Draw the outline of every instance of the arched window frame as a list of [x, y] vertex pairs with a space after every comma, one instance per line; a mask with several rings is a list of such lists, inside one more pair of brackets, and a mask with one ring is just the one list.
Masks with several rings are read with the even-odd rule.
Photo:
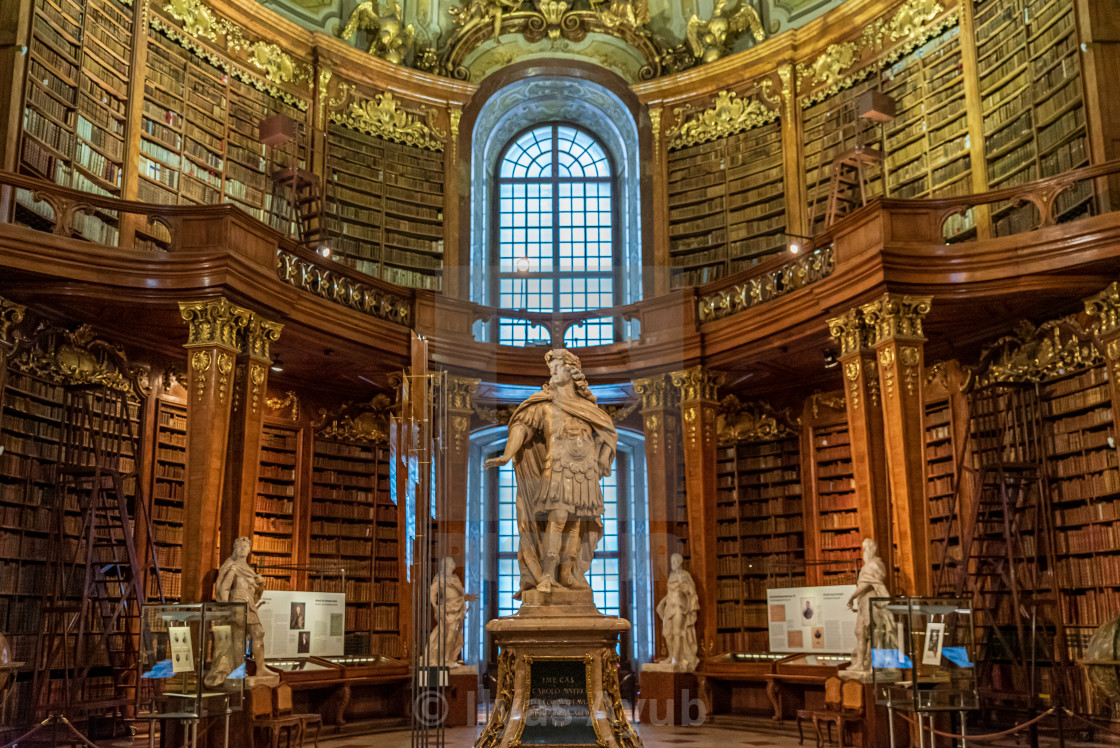
[[[512, 136], [496, 155], [491, 182], [489, 252], [491, 296], [499, 307], [548, 313], [559, 313], [563, 311], [581, 311], [621, 304], [623, 260], [621, 226], [621, 204], [619, 170], [611, 151], [603, 141], [587, 128], [576, 122], [558, 120], [549, 122], [538, 122], [522, 129]], [[609, 272], [563, 270], [561, 263], [561, 184], [608, 184], [610, 188], [610, 237], [611, 251]], [[552, 270], [529, 269], [523, 272], [504, 268], [501, 242], [502, 186], [513, 184], [550, 184], [552, 188], [551, 205]], [[561, 128], [570, 128], [590, 138], [605, 156], [609, 172], [607, 177], [568, 177], [560, 174], [558, 157], [560, 153], [559, 133]], [[552, 175], [547, 177], [503, 177], [500, 172], [510, 152], [524, 135], [545, 128], [551, 129]], [[611, 305], [578, 305], [564, 310], [560, 289], [561, 279], [610, 278]], [[589, 320], [582, 330], [573, 330], [569, 334], [585, 340], [589, 338], [596, 342], [570, 343], [576, 345], [612, 343], [621, 339], [623, 331], [614, 317], [602, 320]], [[543, 332], [542, 328], [507, 318], [495, 318], [491, 333], [494, 340], [503, 340], [502, 329], [525, 328], [524, 336], [530, 341]], [[535, 280], [547, 280], [552, 282], [552, 308], [544, 309], [529, 302], [529, 286]], [[519, 284], [523, 284], [525, 304], [502, 305], [501, 280], [512, 280], [515, 298]], [[610, 332], [603, 336], [602, 329], [609, 325]]]

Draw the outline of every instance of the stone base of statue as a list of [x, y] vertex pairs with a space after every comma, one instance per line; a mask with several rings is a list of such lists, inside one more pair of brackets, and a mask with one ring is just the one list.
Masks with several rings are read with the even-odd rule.
[[705, 710], [701, 704], [697, 677], [693, 673], [675, 671], [671, 662], [643, 663], [639, 677], [639, 716], [642, 724], [663, 725], [696, 725], [704, 722]]
[[479, 688], [477, 667], [460, 665], [449, 669], [448, 678], [447, 714], [444, 724], [449, 727], [467, 726], [472, 727], [477, 724], [477, 715], [479, 703]]
[[629, 621], [597, 612], [590, 590], [572, 591], [558, 588], [546, 595], [533, 590], [525, 591], [522, 607], [516, 615], [492, 620], [486, 627], [500, 648], [495, 706], [489, 721], [475, 744], [475, 748], [504, 748], [523, 745], [557, 745], [574, 747], [640, 748], [642, 742], [628, 721], [619, 693], [617, 644], [619, 635], [630, 629]]

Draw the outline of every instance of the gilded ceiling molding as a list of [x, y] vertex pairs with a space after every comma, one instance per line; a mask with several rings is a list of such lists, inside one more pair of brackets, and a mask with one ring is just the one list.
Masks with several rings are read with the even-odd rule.
[[249, 311], [233, 305], [224, 297], [186, 302], [179, 302], [181, 317], [188, 324], [189, 332], [186, 347], [217, 345], [241, 353], [240, 332], [248, 325], [251, 315]]
[[923, 318], [929, 313], [932, 297], [928, 296], [916, 296], [885, 293], [879, 299], [861, 306], [860, 311], [871, 335], [870, 344], [875, 345], [886, 340], [901, 339], [920, 341], [925, 340], [922, 325]]
[[779, 116], [777, 111], [767, 106], [756, 98], [739, 99], [735, 92], [725, 90], [718, 93], [710, 108], [685, 121], [686, 109], [680, 108], [675, 110], [677, 124], [666, 133], [669, 140], [668, 149], [673, 150], [722, 138], [773, 122]]
[[682, 403], [698, 402], [702, 401], [715, 402], [718, 398], [718, 389], [724, 378], [722, 374], [710, 370], [701, 365], [696, 365], [686, 369], [670, 373], [671, 383], [680, 391], [680, 399]]
[[[218, 17], [212, 9], [199, 0], [168, 0], [160, 7], [170, 17], [181, 24], [181, 29], [168, 25], [157, 15], [151, 14], [148, 21], [149, 25], [211, 63], [251, 85], [306, 112], [309, 103], [270, 84], [294, 84], [311, 91], [314, 84], [314, 70], [311, 64], [297, 62], [276, 44], [260, 40], [253, 41], [247, 38], [242, 28], [226, 19]], [[232, 53], [238, 53], [264, 77], [267, 83], [261, 81], [228, 64], [225, 60], [198, 43], [201, 39], [217, 44], [219, 37], [224, 38], [227, 50]]]
[[766, 402], [754, 402], [742, 403], [733, 394], [722, 399], [716, 427], [719, 444], [772, 441], [797, 434], [799, 426], [788, 410], [777, 411]]
[[765, 274], [751, 278], [743, 282], [700, 298], [698, 302], [698, 316], [701, 323], [711, 322], [738, 313], [793, 292], [828, 277], [834, 269], [833, 249], [831, 245], [800, 256]]
[[384, 15], [380, 14], [381, 0], [366, 0], [357, 5], [343, 28], [336, 32], [339, 38], [349, 41], [359, 31], [365, 32], [370, 43], [368, 49], [369, 54], [383, 59], [392, 64], [403, 64], [407, 56], [411, 55], [416, 34], [414, 26], [403, 22], [403, 9], [400, 2], [394, 2], [391, 7], [393, 12]]
[[289, 284], [325, 299], [348, 307], [365, 314], [397, 324], [409, 325], [411, 317], [411, 306], [408, 299], [349, 278], [282, 249], [277, 252], [277, 272], [280, 279]]
[[[374, 95], [374, 100], [353, 98], [343, 110], [329, 112], [330, 121], [379, 138], [442, 153], [447, 135], [434, 126], [435, 109], [424, 108], [427, 124], [399, 106], [391, 91]], [[339, 83], [340, 101], [331, 99], [332, 106], [338, 106], [349, 99], [353, 89], [348, 84]]]
[[[881, 17], [865, 27], [858, 39], [831, 44], [811, 62], [797, 64], [797, 90], [815, 89], [811, 95], [801, 100], [802, 107], [807, 107], [852, 85], [894, 62], [911, 51], [959, 22], [959, 11], [955, 9], [939, 18], [944, 9], [939, 0], [906, 0], [888, 17]], [[844, 75], [847, 71], [868, 57], [882, 52], [889, 48], [888, 54], [872, 59], [855, 73]]]
[[717, 0], [711, 17], [707, 20], [703, 20], [693, 13], [689, 19], [686, 28], [686, 39], [692, 53], [698, 63], [710, 63], [732, 53], [733, 44], [748, 30], [756, 42], [762, 42], [766, 35], [758, 13], [748, 0], [741, 0], [732, 8], [728, 9], [728, 0]]
[[319, 410], [319, 417], [311, 426], [320, 438], [354, 442], [389, 444], [389, 426], [392, 404], [388, 396], [384, 394], [377, 394], [368, 401], [344, 404], [333, 411]]
[[1036, 383], [1051, 377], [1096, 365], [1105, 361], [1100, 349], [1092, 339], [1092, 334], [1083, 328], [1076, 318], [1072, 316], [1046, 322], [1037, 327], [1027, 321], [1022, 321], [1013, 335], [1002, 337], [983, 350], [976, 368], [975, 387], [1001, 383]]

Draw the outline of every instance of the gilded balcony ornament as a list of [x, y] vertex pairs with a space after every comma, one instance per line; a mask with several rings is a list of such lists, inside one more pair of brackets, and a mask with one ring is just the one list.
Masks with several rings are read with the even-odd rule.
[[340, 112], [332, 112], [330, 118], [334, 122], [379, 138], [436, 151], [443, 151], [445, 145], [433, 137], [433, 132], [431, 128], [403, 109], [399, 108], [396, 100], [391, 92], [376, 94], [373, 100], [356, 100], [351, 102], [348, 108]]
[[735, 92], [725, 90], [718, 93], [711, 107], [682, 122], [685, 113], [683, 109], [675, 110], [678, 123], [666, 133], [669, 140], [669, 148], [673, 150], [725, 137], [772, 122], [778, 117], [778, 112], [755, 98], [739, 99]]
[[361, 313], [401, 325], [409, 325], [411, 317], [411, 307], [408, 299], [357, 281], [284, 250], [277, 252], [277, 272], [280, 279], [289, 284], [325, 299], [348, 307]]
[[817, 282], [831, 274], [834, 270], [833, 249], [830, 245], [801, 256], [767, 273], [703, 297], [698, 302], [698, 315], [701, 323], [711, 322], [741, 312], [765, 302], [771, 301]]
[[392, 64], [402, 65], [412, 50], [416, 34], [414, 26], [403, 22], [403, 9], [400, 2], [387, 3], [380, 0], [367, 0], [358, 5], [351, 14], [346, 24], [337, 34], [342, 40], [350, 40], [359, 31], [364, 31], [369, 41], [368, 53], [383, 59]]
[[756, 42], [764, 41], [765, 33], [758, 13], [748, 0], [741, 0], [733, 7], [728, 8], [728, 0], [717, 0], [711, 18], [703, 20], [693, 13], [686, 25], [686, 37], [690, 50], [698, 62], [705, 63], [712, 62], [731, 53], [735, 41], [744, 33], [749, 31]]
[[740, 443], [772, 441], [794, 435], [797, 431], [797, 425], [788, 410], [778, 411], [765, 402], [741, 402], [736, 396], [730, 395], [722, 399], [716, 423], [716, 431], [720, 445]]

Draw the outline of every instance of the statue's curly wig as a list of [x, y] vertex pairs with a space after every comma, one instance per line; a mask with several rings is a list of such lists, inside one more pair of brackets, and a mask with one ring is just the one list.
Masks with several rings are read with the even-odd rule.
[[563, 361], [571, 376], [577, 393], [594, 404], [597, 402], [595, 395], [591, 392], [581, 368], [581, 363], [578, 357], [566, 349], [552, 349], [545, 356], [545, 360], [548, 364], [557, 359]]

